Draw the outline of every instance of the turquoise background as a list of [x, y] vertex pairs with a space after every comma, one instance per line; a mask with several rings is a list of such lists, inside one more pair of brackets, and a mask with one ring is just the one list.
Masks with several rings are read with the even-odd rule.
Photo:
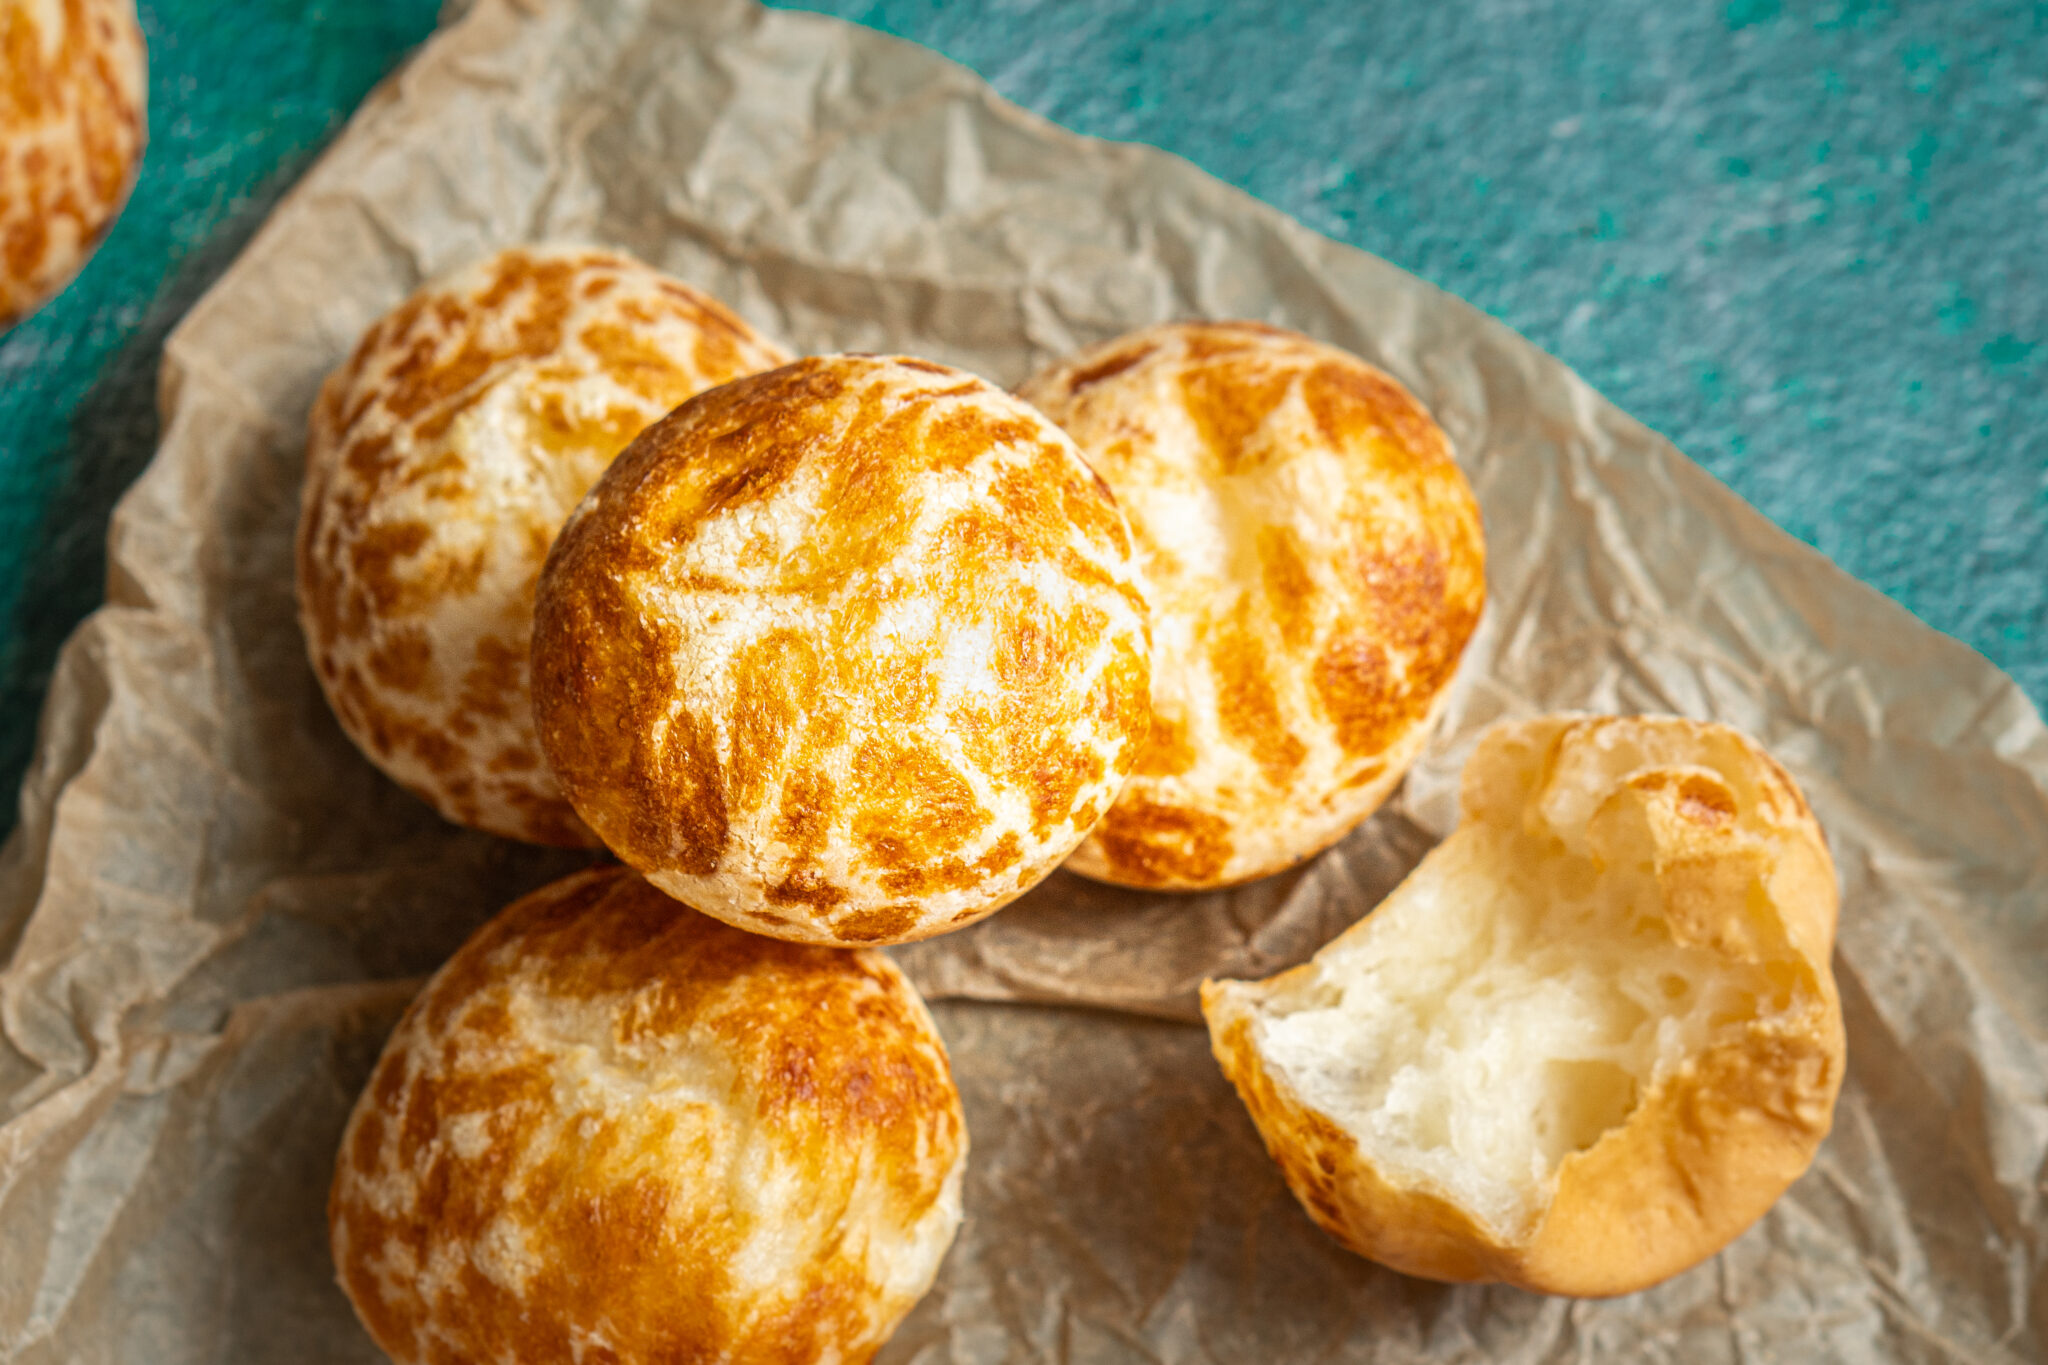
[[[1326, 232], [1390, 259], [1503, 318], [1684, 449], [1789, 531], [2011, 671], [2038, 704], [2048, 699], [2048, 117], [2048, 3], [2016, 0], [1713, 0], [1487, 0], [1434, 4], [1234, 0], [820, 0], [814, 7], [926, 43], [979, 70], [1005, 95], [1081, 132], [1162, 145]], [[132, 204], [71, 290], [0, 341], [0, 789], [17, 783], [57, 646], [102, 593], [104, 531], [111, 506], [154, 449], [154, 378], [163, 338], [369, 88], [433, 28], [434, 0], [155, 0], [140, 7], [151, 56], [151, 144]]]

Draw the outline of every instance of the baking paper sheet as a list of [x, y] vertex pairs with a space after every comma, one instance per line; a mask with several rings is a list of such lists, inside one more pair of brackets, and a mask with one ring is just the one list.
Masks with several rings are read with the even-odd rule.
[[[269, 1363], [379, 1359], [331, 1280], [322, 1215], [333, 1146], [383, 1037], [420, 979], [493, 910], [580, 861], [452, 829], [374, 772], [340, 734], [309, 672], [292, 612], [290, 556], [306, 414], [319, 381], [370, 321], [431, 274], [520, 239], [579, 239], [621, 245], [707, 289], [797, 348], [910, 350], [1011, 383], [1070, 348], [1171, 316], [1262, 317], [1352, 348], [1403, 378], [1447, 427], [1484, 504], [1492, 600], [1442, 730], [1395, 803], [1337, 851], [1302, 870], [1227, 894], [1179, 899], [1114, 892], [1061, 874], [986, 925], [900, 953], [938, 1006], [974, 1134], [966, 1225], [936, 1287], [883, 1354], [887, 1362], [1063, 1362], [2035, 1360], [2048, 1337], [2042, 1180], [2048, 1141], [2048, 734], [2008, 678], [1819, 560], [1510, 330], [1382, 262], [1319, 237], [1159, 151], [1078, 139], [1004, 104], [971, 75], [930, 53], [836, 21], [717, 0], [479, 0], [382, 89], [166, 347], [163, 448], [114, 518], [108, 602], [64, 652], [0, 888], [0, 1354], [19, 1362]], [[1845, 885], [1838, 956], [1851, 1059], [1834, 1133], [1809, 1176], [1728, 1252], [1650, 1292], [1603, 1303], [1410, 1281], [1337, 1250], [1295, 1207], [1190, 1022], [1203, 974], [1262, 974], [1305, 956], [1389, 889], [1454, 819], [1455, 774], [1480, 729], [1499, 717], [1557, 709], [1666, 710], [1729, 721], [1759, 735], [1801, 779], [1833, 843]]]

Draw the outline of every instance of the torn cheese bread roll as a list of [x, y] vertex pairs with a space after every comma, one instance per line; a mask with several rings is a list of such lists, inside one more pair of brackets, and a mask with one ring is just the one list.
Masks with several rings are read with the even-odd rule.
[[678, 898], [754, 932], [826, 944], [902, 943], [987, 916], [1043, 878], [1087, 834], [1123, 784], [1147, 727], [1148, 635], [1123, 516], [1069, 439], [1032, 408], [973, 375], [916, 358], [841, 355], [809, 359], [702, 395], [647, 431], [602, 478], [562, 533], [540, 584], [534, 645], [535, 712], [548, 759], [579, 814], [623, 860]]
[[1552, 1293], [1613, 1296], [1651, 1285], [1713, 1254], [1764, 1213], [1809, 1164], [1827, 1132], [1844, 1070], [1844, 1026], [1829, 962], [1838, 901], [1833, 866], [1819, 828], [1793, 782], [1765, 752], [1733, 729], [1675, 718], [1550, 718], [1498, 726], [1483, 737], [1463, 775], [1462, 824], [1374, 912], [1301, 966], [1262, 982], [1205, 982], [1202, 1001], [1215, 1052], [1296, 1194], [1316, 1221], [1352, 1250], [1409, 1273], [1450, 1281], [1496, 1280]]
[[394, 1031], [345, 1131], [329, 1202], [331, 1246], [341, 1283], [374, 1339], [401, 1365], [448, 1361], [775, 1362], [866, 1362], [930, 1285], [959, 1225], [967, 1136], [946, 1053], [923, 1004], [895, 966], [881, 955], [793, 945], [743, 933], [674, 903], [629, 871], [615, 867], [575, 874], [519, 901], [477, 933], [432, 979]]
[[570, 247], [521, 247], [500, 252], [425, 286], [372, 326], [348, 361], [326, 381], [311, 417], [297, 554], [299, 612], [316, 674], [344, 730], [373, 762], [452, 821], [520, 840], [570, 846], [597, 843], [559, 792], [533, 731], [528, 673], [533, 596], [543, 559], [571, 510], [608, 464], [644, 427], [699, 391], [784, 362], [786, 355], [715, 301], [647, 265], [616, 252]]
[[1244, 322], [1157, 326], [1083, 352], [1026, 383], [1019, 392], [1069, 432], [1113, 491], [1131, 524], [1153, 623], [1153, 729], [1130, 784], [1068, 866], [1090, 877], [1142, 888], [1201, 890], [1280, 871], [1338, 840], [1386, 799], [1425, 742], [1484, 601], [1484, 551], [1477, 505], [1440, 429], [1398, 382], [1349, 354], [1295, 334]]
[[146, 138], [146, 51], [133, 0], [0, 0], [0, 332], [27, 316], [72, 279], [97, 246], [132, 189]]

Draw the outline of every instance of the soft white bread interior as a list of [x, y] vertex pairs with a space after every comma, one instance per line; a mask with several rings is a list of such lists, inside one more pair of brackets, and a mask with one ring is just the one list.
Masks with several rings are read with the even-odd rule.
[[1844, 1066], [1840, 1007], [1828, 964], [1837, 904], [1833, 868], [1820, 832], [1796, 786], [1762, 750], [1733, 729], [1669, 718], [1549, 718], [1497, 727], [1482, 739], [1464, 774], [1462, 825], [1372, 914], [1300, 967], [1260, 983], [1206, 983], [1202, 999], [1216, 1052], [1297, 1194], [1317, 1221], [1356, 1251], [1411, 1273], [1449, 1280], [1498, 1280], [1568, 1294], [1620, 1294], [1656, 1282], [1712, 1254], [1763, 1213], [1806, 1167], [1828, 1129]]

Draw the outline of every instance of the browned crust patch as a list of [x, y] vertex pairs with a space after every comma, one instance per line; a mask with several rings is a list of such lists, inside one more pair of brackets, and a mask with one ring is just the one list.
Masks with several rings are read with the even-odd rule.
[[[869, 1281], [865, 1253], [909, 1255], [934, 1268], [952, 1228], [939, 1203], [965, 1154], [966, 1132], [944, 1049], [914, 993], [893, 966], [877, 956], [788, 944], [739, 932], [665, 898], [626, 869], [583, 872], [518, 902], [473, 938], [428, 985], [393, 1035], [345, 1133], [328, 1209], [340, 1279], [373, 1336], [397, 1360], [563, 1359], [601, 1339], [618, 1360], [741, 1359], [804, 1365], [825, 1357], [866, 1360], [915, 1300]], [[795, 1182], [804, 1200], [783, 1215], [732, 1200], [735, 1174], [746, 1161], [751, 1175]], [[734, 1266], [745, 1246], [761, 1236], [781, 1240], [785, 1273], [771, 1284], [748, 1283]], [[820, 1222], [803, 1211], [814, 1206], [862, 1210]], [[608, 1097], [621, 1085], [647, 1097], [631, 1104]]]
[[296, 563], [300, 612], [314, 666], [345, 729], [374, 762], [449, 818], [518, 839], [586, 845], [595, 842], [540, 762], [510, 763], [505, 755], [540, 753], [531, 722], [529, 659], [532, 599], [539, 567], [562, 522], [599, 473], [641, 428], [692, 394], [784, 358], [716, 302], [617, 252], [557, 247], [509, 249], [421, 289], [372, 325], [348, 360], [328, 378], [312, 414]]
[[11, 3], [0, 7], [0, 332], [8, 329], [64, 286], [89, 257], [129, 194], [146, 138], [146, 62], [143, 39], [131, 0], [57, 0], [60, 28], [53, 34], [39, 29], [34, 6]]
[[1276, 872], [1333, 841], [1382, 801], [1417, 750], [1478, 621], [1484, 600], [1484, 551], [1477, 506], [1440, 429], [1399, 383], [1350, 354], [1262, 323], [1182, 323], [1144, 329], [1045, 370], [1019, 390], [1075, 437], [1131, 522], [1155, 619], [1155, 633], [1154, 688], [1161, 715], [1118, 808], [1200, 813], [1221, 833], [1203, 846], [1231, 850], [1220, 860], [1161, 852], [1162, 839], [1137, 835], [1151, 817], [1107, 823], [1073, 860], [1077, 871], [1136, 886], [1195, 889]]
[[[701, 395], [649, 429], [619, 459], [560, 538], [543, 572], [537, 603], [535, 704], [542, 742], [572, 804], [625, 861], [718, 915], [771, 910], [793, 921], [789, 933], [829, 942], [887, 942], [922, 936], [996, 908], [1063, 858], [1127, 773], [1149, 718], [1144, 603], [1130, 570], [1130, 537], [1115, 503], [1055, 426], [985, 382], [933, 362], [842, 355], [805, 360]], [[687, 756], [665, 757], [649, 737], [688, 731]]]
[[1095, 834], [1112, 866], [1133, 877], [1163, 883], [1206, 884], [1227, 868], [1232, 850], [1229, 822], [1219, 815], [1196, 809], [1165, 806], [1141, 800], [1118, 800], [1107, 813]]

